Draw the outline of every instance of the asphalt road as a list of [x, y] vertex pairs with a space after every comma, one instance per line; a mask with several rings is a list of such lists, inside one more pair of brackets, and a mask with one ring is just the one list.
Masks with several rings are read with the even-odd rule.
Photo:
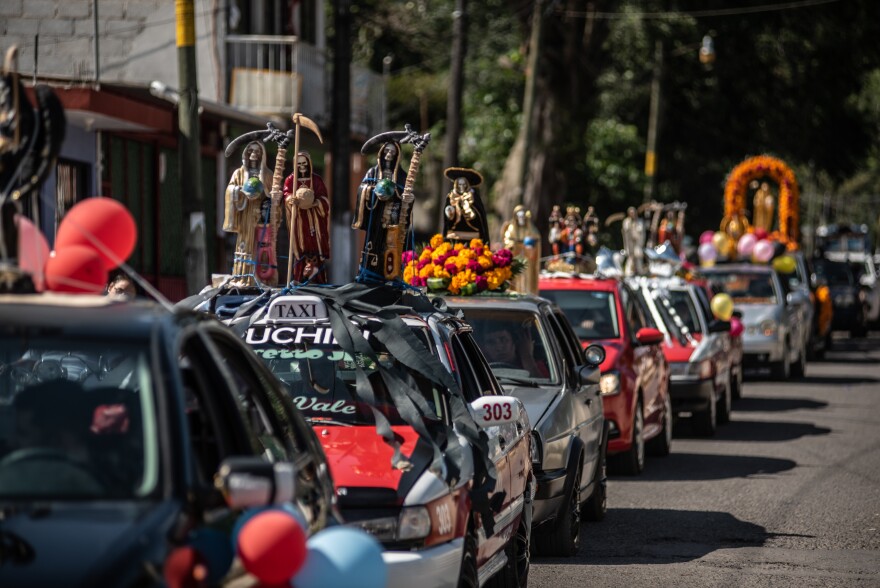
[[825, 361], [808, 363], [806, 379], [772, 383], [766, 375], [754, 374], [746, 380], [743, 398], [735, 404], [731, 423], [720, 427], [716, 437], [706, 440], [692, 435], [684, 421], [677, 429], [670, 457], [649, 459], [642, 477], [611, 476], [608, 493], [609, 511], [603, 523], [584, 523], [580, 553], [571, 559], [534, 558], [529, 585], [535, 587], [825, 587], [880, 587], [880, 333], [865, 339], [837, 338]]

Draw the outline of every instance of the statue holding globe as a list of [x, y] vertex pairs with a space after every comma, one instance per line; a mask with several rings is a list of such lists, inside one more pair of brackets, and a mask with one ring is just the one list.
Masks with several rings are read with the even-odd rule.
[[[261, 244], [267, 242], [271, 233], [270, 213], [271, 209], [271, 200], [267, 192], [267, 186], [272, 186], [272, 173], [266, 163], [266, 150], [260, 141], [251, 141], [245, 148], [242, 155], [242, 166], [233, 172], [225, 193], [225, 209], [223, 230], [237, 234], [233, 270], [234, 275], [245, 276], [255, 274], [256, 270], [258, 251], [267, 251]], [[274, 266], [275, 260], [265, 259], [265, 264]]]

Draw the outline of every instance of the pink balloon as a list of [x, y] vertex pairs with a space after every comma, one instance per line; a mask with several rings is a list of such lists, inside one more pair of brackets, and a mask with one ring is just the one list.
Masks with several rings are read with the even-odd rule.
[[25, 272], [31, 274], [35, 289], [41, 293], [45, 288], [45, 266], [50, 254], [50, 250], [47, 241], [37, 226], [28, 218], [17, 213], [14, 218], [18, 235], [18, 261], [20, 269]]
[[731, 327], [730, 330], [730, 335], [733, 337], [738, 337], [742, 335], [744, 327], [741, 321], [734, 315], [730, 320]]
[[707, 243], [711, 244], [714, 235], [714, 231], [708, 230], [702, 233], [699, 238], [699, 242], [701, 245]]
[[714, 246], [713, 246], [711, 242], [701, 244], [698, 249], [698, 255], [700, 260], [705, 262], [708, 261], [714, 261], [717, 259], [718, 253]]
[[746, 233], [740, 238], [737, 244], [737, 251], [740, 257], [746, 258], [750, 257], [758, 240], [754, 234]]
[[760, 240], [755, 244], [752, 255], [754, 261], [764, 263], [769, 262], [773, 256], [774, 250], [773, 244], [767, 240]]

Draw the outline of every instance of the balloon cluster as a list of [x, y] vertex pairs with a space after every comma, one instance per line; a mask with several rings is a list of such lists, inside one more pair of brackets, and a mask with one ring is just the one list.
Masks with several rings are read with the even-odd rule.
[[765, 263], [772, 262], [774, 268], [781, 273], [793, 273], [796, 268], [796, 263], [793, 257], [786, 254], [787, 249], [784, 243], [768, 239], [766, 231], [757, 228], [754, 232], [748, 232], [744, 234], [736, 241], [727, 233], [720, 231], [706, 231], [701, 234], [699, 239], [698, 256], [702, 267], [709, 267], [714, 266], [716, 262], [723, 259], [749, 261], [756, 263]]
[[745, 327], [736, 315], [734, 317], [734, 302], [731, 296], [726, 293], [718, 293], [710, 300], [710, 307], [714, 317], [719, 320], [725, 321], [729, 321], [731, 325], [730, 334], [733, 337], [740, 337]]
[[101, 293], [105, 287], [109, 272], [127, 259], [134, 249], [137, 237], [136, 224], [130, 212], [119, 202], [110, 198], [95, 197], [84, 200], [72, 207], [62, 220], [57, 232], [54, 251], [50, 254], [48, 243], [40, 231], [29, 219], [20, 215], [16, 216], [19, 246], [19, 267], [24, 271], [31, 274], [36, 290], [73, 293]]
[[346, 526], [329, 527], [307, 539], [305, 519], [294, 507], [286, 506], [281, 508], [247, 509], [235, 522], [230, 543], [229, 536], [212, 529], [201, 529], [191, 534], [188, 544], [174, 550], [166, 560], [164, 571], [166, 583], [171, 588], [190, 586], [199, 583], [218, 584], [230, 569], [236, 552], [243, 567], [264, 586], [291, 586], [295, 588], [339, 588], [352, 586], [378, 588], [386, 586], [387, 574], [380, 544], [366, 532]]

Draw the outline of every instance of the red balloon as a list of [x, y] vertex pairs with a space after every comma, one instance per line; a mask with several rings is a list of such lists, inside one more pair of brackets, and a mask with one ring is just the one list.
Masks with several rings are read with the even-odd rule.
[[107, 272], [117, 267], [129, 257], [134, 249], [137, 238], [137, 228], [133, 217], [123, 204], [111, 198], [95, 197], [83, 200], [71, 208], [63, 219], [58, 229], [54, 248], [59, 251], [71, 245], [84, 245], [95, 249], [100, 255]]
[[307, 553], [306, 536], [302, 528], [293, 516], [281, 510], [269, 510], [258, 514], [246, 522], [238, 536], [238, 554], [246, 570], [262, 582], [271, 585], [286, 583], [304, 565]]
[[207, 565], [201, 554], [191, 546], [182, 546], [174, 549], [166, 558], [163, 568], [163, 575], [168, 588], [194, 588], [206, 586], [207, 572]]
[[756, 228], [754, 232], [756, 239], [760, 241], [760, 240], [765, 239], [767, 238], [768, 234], [766, 230], [762, 228]]
[[108, 273], [98, 253], [92, 248], [82, 245], [69, 245], [65, 249], [57, 250], [47, 261], [45, 271], [46, 284], [48, 289], [55, 292], [85, 293], [98, 294], [103, 291], [107, 283]]
[[18, 234], [18, 263], [21, 270], [31, 275], [36, 291], [41, 292], [45, 289], [45, 280], [44, 271], [50, 252], [47, 241], [36, 225], [28, 218], [19, 214], [15, 214], [15, 222]]

